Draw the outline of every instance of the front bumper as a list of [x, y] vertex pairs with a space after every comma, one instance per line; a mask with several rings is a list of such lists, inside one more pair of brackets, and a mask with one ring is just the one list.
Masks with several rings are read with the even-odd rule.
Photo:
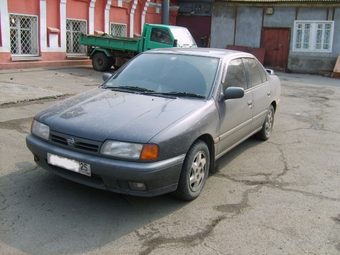
[[[185, 155], [182, 155], [162, 161], [145, 163], [124, 161], [86, 154], [73, 151], [53, 145], [32, 135], [26, 136], [26, 145], [33, 154], [36, 162], [39, 166], [61, 177], [89, 186], [100, 189], [107, 190], [118, 193], [139, 196], [151, 197], [171, 192], [176, 190], [181, 170]], [[91, 177], [48, 164], [47, 157], [48, 152], [59, 156], [87, 163], [91, 165]], [[132, 182], [144, 183], [148, 189], [144, 191], [140, 191], [131, 189], [129, 183]]]

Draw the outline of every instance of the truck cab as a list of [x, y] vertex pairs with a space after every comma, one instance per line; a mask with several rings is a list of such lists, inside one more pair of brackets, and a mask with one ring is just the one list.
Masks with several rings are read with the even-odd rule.
[[142, 48], [140, 52], [152, 49], [159, 48], [175, 47], [184, 48], [188, 48], [197, 47], [197, 45], [189, 31], [186, 28], [182, 27], [164, 25], [148, 24], [144, 24], [143, 35]]

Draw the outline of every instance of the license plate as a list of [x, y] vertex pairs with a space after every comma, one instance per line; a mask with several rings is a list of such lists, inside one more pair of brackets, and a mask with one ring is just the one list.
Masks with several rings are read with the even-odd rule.
[[47, 160], [49, 164], [56, 166], [75, 172], [79, 173], [84, 175], [91, 176], [91, 168], [90, 164], [63, 157], [49, 153], [47, 153]]

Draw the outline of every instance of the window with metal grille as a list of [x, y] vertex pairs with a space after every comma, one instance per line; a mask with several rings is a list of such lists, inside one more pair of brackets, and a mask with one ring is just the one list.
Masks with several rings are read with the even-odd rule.
[[126, 24], [110, 23], [110, 29], [111, 35], [125, 37], [127, 36], [127, 26]]
[[293, 42], [294, 40], [293, 51], [322, 52], [331, 52], [332, 50], [333, 33], [334, 27], [334, 21], [295, 21], [294, 26], [294, 37]]
[[10, 46], [12, 55], [26, 55], [37, 56], [39, 52], [38, 35], [38, 20], [37, 16], [29, 16], [25, 15], [9, 14], [10, 32]]
[[80, 45], [79, 40], [80, 34], [82, 33], [86, 33], [87, 31], [87, 22], [82, 20], [75, 20], [67, 19], [66, 22], [66, 42], [67, 44], [66, 49], [66, 53], [71, 54], [86, 54], [86, 46], [84, 45]]

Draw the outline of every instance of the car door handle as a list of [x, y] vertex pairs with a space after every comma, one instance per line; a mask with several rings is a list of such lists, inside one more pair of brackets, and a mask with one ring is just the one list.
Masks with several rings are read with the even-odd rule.
[[269, 98], [271, 94], [270, 90], [268, 93], [267, 91], [267, 95]]
[[250, 100], [247, 102], [248, 106], [252, 106], [253, 101], [251, 100]]

